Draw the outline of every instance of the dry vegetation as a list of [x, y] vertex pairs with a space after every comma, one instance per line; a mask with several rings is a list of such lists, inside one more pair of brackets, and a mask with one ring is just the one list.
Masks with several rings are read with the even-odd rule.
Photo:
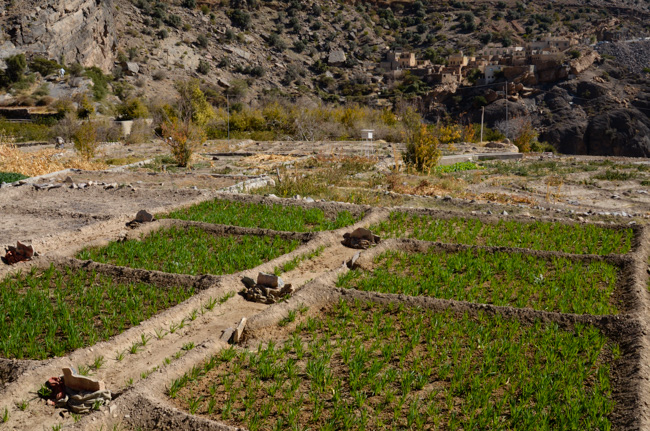
[[19, 173], [28, 176], [36, 176], [59, 171], [64, 169], [71, 168], [89, 170], [97, 170], [105, 168], [106, 164], [100, 161], [93, 160], [89, 160], [80, 156], [68, 158], [61, 158], [59, 150], [47, 149], [39, 150], [32, 152], [26, 152], [11, 144], [6, 144], [0, 143], [0, 171]]

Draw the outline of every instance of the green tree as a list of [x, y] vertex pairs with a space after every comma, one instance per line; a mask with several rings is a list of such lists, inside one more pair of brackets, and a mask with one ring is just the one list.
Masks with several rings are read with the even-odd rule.
[[177, 81], [176, 88], [179, 93], [179, 99], [177, 103], [177, 111], [179, 112], [181, 120], [186, 121], [191, 121], [199, 126], [203, 126], [216, 115], [212, 106], [207, 100], [206, 96], [200, 88], [199, 82], [196, 78], [188, 81]]
[[430, 174], [432, 170], [437, 164], [441, 156], [441, 151], [438, 149], [439, 141], [423, 123], [409, 138], [406, 143], [406, 151], [403, 156], [406, 164], [413, 167], [419, 171]]
[[11, 82], [17, 82], [23, 79], [27, 64], [26, 60], [25, 55], [21, 53], [6, 58], [5, 61], [7, 67], [5, 72], [7, 76]]
[[73, 135], [72, 138], [75, 150], [86, 160], [90, 160], [95, 154], [97, 147], [97, 132], [96, 128], [90, 120], [82, 122]]
[[139, 118], [145, 118], [149, 117], [149, 113], [148, 109], [141, 99], [136, 97], [128, 100], [117, 107], [118, 117], [121, 120], [133, 120]]

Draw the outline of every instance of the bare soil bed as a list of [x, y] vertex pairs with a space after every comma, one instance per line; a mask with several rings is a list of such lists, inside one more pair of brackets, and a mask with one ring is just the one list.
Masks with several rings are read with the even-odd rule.
[[102, 186], [90, 186], [84, 189], [74, 189], [62, 187], [46, 190], [37, 190], [28, 185], [0, 190], [0, 211], [4, 220], [0, 228], [0, 241], [4, 244], [10, 244], [18, 241], [31, 241], [42, 240], [49, 235], [58, 235], [80, 229], [101, 222], [126, 217], [133, 217], [141, 209], [163, 209], [191, 203], [206, 196], [206, 192], [197, 190], [174, 190], [170, 189], [154, 190], [145, 190], [120, 187], [107, 190]]
[[229, 186], [249, 178], [245, 176], [232, 176], [228, 177], [218, 175], [194, 173], [193, 172], [185, 173], [154, 172], [139, 168], [132, 168], [117, 172], [111, 171], [89, 172], [84, 171], [78, 172], [72, 172], [57, 176], [56, 179], [62, 181], [69, 177], [76, 183], [88, 183], [88, 181], [101, 182], [106, 184], [131, 185], [137, 189], [156, 190], [183, 189], [191, 188], [208, 189], [220, 189]]

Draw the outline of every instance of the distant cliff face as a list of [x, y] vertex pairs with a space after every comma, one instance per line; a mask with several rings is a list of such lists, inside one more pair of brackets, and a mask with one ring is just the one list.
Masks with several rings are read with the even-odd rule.
[[[6, 29], [10, 41], [15, 47], [17, 51], [29, 53], [59, 60], [63, 57], [66, 63], [78, 62], [84, 66], [97, 66], [108, 72], [113, 64], [116, 48], [113, 8], [113, 0], [47, 0], [37, 2], [27, 11], [10, 9], [6, 11]], [[0, 53], [4, 56], [10, 53]]]

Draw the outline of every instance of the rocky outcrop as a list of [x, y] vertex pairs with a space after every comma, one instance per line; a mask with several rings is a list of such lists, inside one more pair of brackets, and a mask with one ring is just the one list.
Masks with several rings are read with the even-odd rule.
[[545, 120], [546, 129], [539, 137], [541, 141], [545, 141], [550, 143], [562, 153], [569, 154], [587, 154], [587, 148], [584, 141], [584, 136], [587, 126], [588, 118], [582, 107], [570, 104], [572, 98], [565, 88], [555, 87], [552, 91], [547, 93], [543, 96], [542, 100], [548, 110], [549, 114], [544, 116]]
[[[551, 92], [546, 93], [537, 103], [544, 101], [549, 115], [544, 115], [542, 122], [544, 130], [540, 136], [540, 140], [549, 142], [562, 153], [610, 156], [650, 157], [650, 118], [637, 110], [634, 106], [626, 107], [617, 102], [617, 98], [612, 95], [605, 86], [587, 81], [577, 82], [573, 81], [554, 88]], [[577, 93], [583, 97], [584, 106], [573, 102], [573, 96]], [[600, 107], [598, 113], [589, 115], [587, 112], [595, 110], [595, 106]], [[588, 96], [590, 102], [585, 102]]]
[[638, 109], [648, 117], [650, 118], [650, 92], [639, 92], [634, 100], [633, 99], [632, 105]]
[[591, 118], [585, 134], [585, 141], [587, 148], [587, 153], [593, 155], [644, 157], [650, 157], [650, 120], [635, 109], [614, 109]]
[[[485, 107], [484, 118], [485, 124], [489, 127], [494, 127], [496, 122], [503, 121], [506, 117], [506, 103], [504, 99], [500, 99]], [[511, 101], [508, 101], [508, 118], [526, 117], [530, 114], [527, 108], [524, 104]], [[472, 121], [479, 124], [481, 120], [481, 114], [478, 110], [473, 114]]]
[[598, 52], [594, 51], [589, 51], [587, 52], [582, 52], [580, 58], [572, 59], [569, 63], [570, 73], [574, 75], [578, 75], [587, 69], [592, 66], [595, 61], [600, 60], [600, 56]]
[[540, 62], [536, 64], [536, 75], [538, 83], [554, 83], [568, 78], [569, 70], [567, 67], [563, 66], [560, 62], [552, 61], [546, 62]]
[[584, 141], [584, 136], [587, 126], [586, 122], [563, 121], [557, 124], [551, 129], [541, 135], [539, 139], [550, 143], [560, 152], [566, 154], [587, 154], [587, 147]]
[[[96, 66], [106, 71], [110, 70], [114, 59], [116, 47], [112, 0], [48, 0], [36, 2], [27, 14], [17, 9], [8, 9], [5, 21], [11, 42], [17, 50], [58, 60], [63, 58], [66, 63], [78, 62], [84, 66]], [[0, 57], [4, 57], [12, 53], [0, 51]]]

